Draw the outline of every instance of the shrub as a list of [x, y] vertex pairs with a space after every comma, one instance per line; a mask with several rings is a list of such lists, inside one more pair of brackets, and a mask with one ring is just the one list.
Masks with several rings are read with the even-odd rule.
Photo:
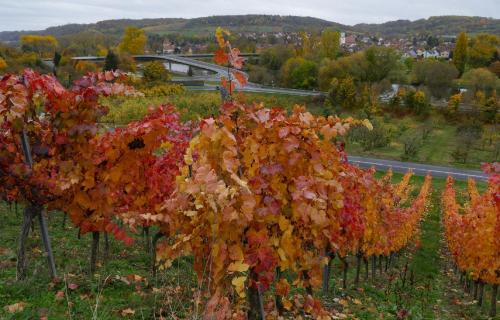
[[373, 123], [373, 130], [370, 130], [363, 126], [356, 126], [351, 129], [348, 134], [348, 139], [354, 142], [358, 143], [362, 146], [364, 151], [366, 151], [387, 146], [391, 140], [389, 131], [380, 123], [375, 121]]
[[164, 96], [166, 96], [177, 95], [185, 93], [185, 89], [182, 85], [174, 84], [161, 84], [150, 87], [139, 90], [147, 97]]
[[405, 161], [416, 157], [420, 148], [421, 143], [419, 137], [416, 136], [412, 134], [413, 135], [408, 135], [403, 138], [404, 149], [402, 154], [401, 159]]
[[408, 90], [404, 99], [406, 107], [407, 107], [414, 113], [418, 115], [424, 115], [428, 113], [430, 105], [427, 100], [426, 96], [424, 92], [420, 90]]
[[166, 81], [170, 80], [170, 75], [166, 69], [163, 63], [159, 61], [151, 61], [153, 62], [146, 63], [144, 67], [143, 73], [145, 81], [150, 82]]

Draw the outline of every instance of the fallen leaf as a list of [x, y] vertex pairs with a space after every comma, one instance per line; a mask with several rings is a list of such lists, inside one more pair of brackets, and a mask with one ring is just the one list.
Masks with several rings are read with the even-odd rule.
[[120, 312], [123, 317], [126, 317], [131, 316], [135, 314], [135, 310], [131, 309], [132, 308], [129, 308], [121, 310], [121, 312]]
[[65, 293], [64, 295], [64, 291], [59, 291], [55, 294], [55, 298], [56, 300], [60, 300], [64, 299]]
[[26, 305], [26, 303], [24, 302], [18, 302], [13, 304], [5, 306], [4, 309], [6, 311], [10, 313], [13, 313], [22, 311]]

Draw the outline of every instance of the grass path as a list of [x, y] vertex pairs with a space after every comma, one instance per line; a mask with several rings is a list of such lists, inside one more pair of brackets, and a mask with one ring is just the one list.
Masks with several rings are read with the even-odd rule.
[[[96, 275], [92, 278], [87, 274], [91, 237], [87, 235], [77, 239], [77, 230], [70, 226], [62, 227], [62, 214], [56, 213], [51, 215], [49, 226], [55, 253], [57, 268], [62, 280], [54, 282], [49, 279], [38, 230], [31, 234], [28, 257], [30, 264], [28, 280], [21, 282], [15, 282], [15, 256], [21, 213], [11, 212], [5, 204], [0, 203], [0, 319], [59, 319], [153, 319], [161, 313], [165, 319], [174, 319], [174, 314], [180, 319], [186, 319], [193, 311], [193, 293], [196, 288], [196, 279], [191, 269], [192, 261], [184, 259], [175, 262], [172, 268], [158, 273], [157, 278], [152, 278], [141, 237], [137, 235], [137, 241], [132, 247], [126, 247], [115, 241], [111, 241], [111, 256], [107, 263], [101, 262]], [[348, 290], [342, 290], [341, 267], [337, 259], [330, 284], [334, 289], [322, 298], [325, 306], [339, 312], [339, 318], [356, 319], [487, 319], [472, 302], [472, 298], [464, 293], [459, 286], [458, 279], [450, 270], [450, 265], [445, 253], [441, 227], [440, 199], [444, 183], [444, 179], [434, 179], [430, 210], [422, 225], [421, 246], [414, 252], [404, 252], [395, 261], [396, 267], [383, 274], [378, 273], [374, 282], [363, 280], [357, 288], [353, 288], [354, 268], [350, 268], [348, 275]], [[19, 302], [23, 303], [23, 311], [8, 313], [3, 307]], [[417, 183], [413, 194], [417, 193], [423, 178], [414, 176], [413, 181]], [[483, 314], [488, 310], [489, 291], [486, 290]], [[403, 269], [408, 260], [408, 269], [404, 286], [403, 284]], [[457, 186], [465, 191], [465, 183], [457, 181]], [[401, 179], [401, 175], [394, 174], [395, 180]], [[351, 259], [350, 266], [356, 265]], [[361, 278], [365, 275], [362, 269]]]

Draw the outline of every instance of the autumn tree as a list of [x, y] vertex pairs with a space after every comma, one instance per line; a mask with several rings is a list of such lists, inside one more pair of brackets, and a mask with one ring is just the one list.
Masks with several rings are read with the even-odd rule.
[[467, 36], [465, 32], [462, 32], [458, 35], [454, 50], [453, 51], [453, 62], [455, 66], [459, 72], [460, 76], [465, 70], [465, 66], [467, 62], [468, 52], [468, 41]]
[[41, 57], [48, 57], [53, 56], [54, 52], [58, 45], [57, 39], [53, 36], [47, 35], [48, 36], [34, 35], [22, 35], [21, 38], [21, 43], [23, 51], [28, 51], [35, 52]]
[[0, 58], [0, 71], [1, 71], [7, 68], [7, 63], [1, 56]]
[[[499, 163], [483, 164], [483, 169], [490, 174], [488, 181], [488, 186], [484, 193], [480, 194], [476, 188], [474, 181], [468, 180], [468, 190], [470, 201], [463, 207], [457, 203], [453, 177], [448, 177], [443, 195], [444, 229], [448, 249], [457, 267], [466, 276], [466, 281], [470, 279], [474, 281], [484, 289], [484, 285], [489, 283], [492, 287], [490, 308], [489, 316], [493, 318], [496, 316], [498, 286], [500, 285], [500, 254], [500, 214], [498, 198], [500, 191], [500, 170]], [[483, 297], [481, 293], [478, 300], [478, 305], [482, 304]]]
[[500, 60], [496, 60], [498, 61], [494, 61], [489, 67], [489, 70], [495, 74], [500, 78]]
[[[97, 120], [106, 113], [106, 108], [97, 102], [99, 96], [128, 92], [131, 88], [111, 82], [123, 75], [116, 73], [94, 74], [82, 78], [70, 89], [64, 88], [54, 76], [40, 75], [27, 68], [20, 76], [8, 75], [0, 78], [0, 126], [2, 130], [0, 137], [0, 196], [2, 200], [22, 202], [25, 206], [17, 264], [18, 278], [22, 279], [26, 274], [26, 242], [33, 217], [39, 217], [44, 243], [48, 256], [52, 257], [44, 217], [44, 206], [51, 206], [65, 195], [67, 190], [75, 183], [81, 173], [79, 161], [88, 150], [88, 141], [97, 134]], [[54, 260], [50, 258], [52, 275], [55, 276]], [[62, 208], [55, 205], [56, 210]]]
[[75, 66], [75, 70], [81, 74], [85, 74], [89, 72], [94, 72], [98, 70], [97, 66], [94, 62], [88, 61], [78, 61]]
[[425, 94], [422, 90], [408, 90], [404, 99], [406, 107], [408, 107], [411, 111], [415, 113], [415, 114], [422, 115], [428, 112], [430, 105]]
[[493, 34], [482, 33], [470, 39], [469, 43], [468, 52], [468, 63], [472, 68], [488, 67], [490, 63], [491, 63], [495, 53], [497, 52], [500, 41], [499, 37]]
[[309, 58], [313, 54], [315, 42], [315, 38], [313, 34], [310, 34], [306, 32], [300, 32], [299, 36], [301, 40], [301, 44], [299, 48], [297, 48], [297, 55], [302, 57], [305, 58]]
[[343, 110], [348, 110], [356, 108], [356, 98], [357, 92], [356, 87], [354, 81], [352, 77], [348, 76], [348, 77], [341, 79], [336, 78], [332, 79], [331, 86], [328, 97], [333, 106], [339, 107]]
[[322, 32], [320, 40], [320, 46], [321, 56], [324, 58], [335, 59], [337, 55], [340, 48], [340, 36], [339, 32], [328, 30]]
[[170, 80], [170, 75], [165, 66], [161, 61], [153, 61], [145, 64], [144, 67], [143, 72], [144, 80], [151, 83], [153, 82], [166, 81]]
[[120, 52], [129, 54], [134, 55], [144, 54], [146, 42], [147, 42], [147, 38], [145, 34], [144, 30], [134, 27], [126, 27], [123, 38], [121, 42], [118, 47]]
[[461, 81], [469, 88], [475, 92], [479, 90], [490, 92], [495, 89], [500, 87], [500, 81], [497, 76], [486, 68], [478, 68], [476, 69], [472, 69], [463, 74]]
[[459, 106], [461, 102], [462, 98], [462, 94], [460, 92], [449, 97], [448, 101], [447, 112], [452, 115], [456, 115], [458, 112]]

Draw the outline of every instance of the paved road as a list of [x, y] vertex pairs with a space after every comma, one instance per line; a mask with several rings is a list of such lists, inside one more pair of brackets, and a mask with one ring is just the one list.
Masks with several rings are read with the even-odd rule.
[[[240, 91], [244, 92], [265, 93], [272, 93], [288, 95], [299, 96], [321, 96], [325, 94], [324, 92], [304, 90], [300, 90], [283, 88], [269, 87], [259, 86], [252, 83], [248, 83], [245, 87], [237, 89]], [[206, 85], [204, 86], [193, 86], [191, 87], [187, 86], [186, 89], [194, 91], [218, 91], [217, 86], [211, 85]]]
[[465, 180], [470, 177], [476, 180], [486, 181], [488, 177], [486, 174], [478, 170], [470, 170], [450, 167], [438, 166], [417, 163], [396, 161], [379, 159], [354, 156], [349, 156], [348, 158], [350, 163], [356, 164], [363, 168], [367, 168], [374, 167], [378, 170], [386, 170], [391, 167], [394, 172], [405, 173], [408, 169], [412, 169], [415, 175], [424, 176], [429, 172], [436, 177], [446, 177], [450, 175], [458, 180]]

